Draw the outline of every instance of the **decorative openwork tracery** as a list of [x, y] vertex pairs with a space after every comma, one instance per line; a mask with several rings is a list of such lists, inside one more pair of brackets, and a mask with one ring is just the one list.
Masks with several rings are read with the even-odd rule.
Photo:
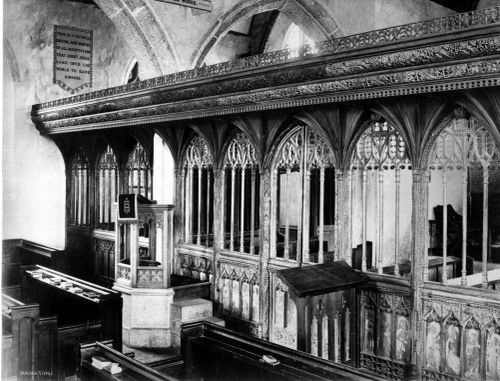
[[387, 122], [375, 121], [363, 132], [357, 142], [351, 163], [351, 169], [403, 169], [410, 166], [410, 162], [404, 140], [398, 131], [392, 125]]
[[83, 148], [80, 148], [76, 150], [71, 161], [71, 192], [70, 203], [71, 207], [70, 212], [70, 220], [73, 225], [86, 225], [89, 223], [88, 208], [88, 175], [89, 163], [88, 158], [85, 154]]
[[97, 165], [96, 183], [97, 199], [97, 226], [103, 229], [110, 230], [114, 230], [114, 224], [115, 216], [112, 210], [113, 203], [116, 202], [116, 199], [118, 191], [118, 169], [116, 157], [110, 145], [108, 145], [100, 156]]
[[[499, 160], [499, 151], [494, 138], [490, 131], [473, 117], [464, 109], [458, 106], [446, 120], [444, 127], [436, 137], [430, 149], [428, 160], [428, 168], [431, 172], [430, 190], [440, 189], [441, 193], [436, 196], [442, 198], [442, 206], [431, 205], [435, 211], [442, 210], [442, 225], [436, 227], [437, 235], [441, 241], [443, 261], [443, 269], [447, 266], [448, 255], [460, 256], [462, 260], [461, 277], [449, 279], [448, 271], [443, 271], [441, 279], [442, 283], [468, 285], [472, 286], [481, 284], [484, 288], [488, 287], [488, 283], [498, 281], [500, 276], [488, 271], [487, 265], [490, 241], [489, 232], [493, 228], [489, 216], [489, 200], [490, 184], [498, 178]], [[481, 239], [478, 235], [482, 235], [482, 276], [475, 276], [467, 273], [466, 262], [469, 250], [474, 250], [474, 246], [478, 246]], [[449, 230], [454, 221], [449, 215], [453, 208], [462, 209], [461, 228], [457, 227], [459, 237], [450, 238], [450, 234], [458, 235]], [[482, 227], [468, 219], [468, 211], [473, 208], [480, 213], [481, 206], [476, 196], [482, 197]], [[461, 245], [461, 254], [454, 252], [459, 250]], [[457, 188], [461, 190], [458, 195], [456, 191]]]
[[275, 171], [277, 175], [275, 187], [278, 191], [277, 220], [276, 251], [275, 256], [288, 260], [295, 260], [299, 262], [323, 262], [325, 252], [333, 252], [332, 240], [328, 239], [325, 246], [326, 235], [333, 233], [334, 199], [324, 196], [334, 194], [334, 155], [325, 138], [308, 126], [300, 126], [293, 131], [278, 150], [275, 162]]
[[197, 136], [192, 139], [185, 152], [183, 165], [184, 193], [185, 226], [184, 237], [186, 243], [194, 243], [198, 245], [213, 246], [213, 226], [212, 222], [213, 216], [213, 158], [204, 139], [200, 136]]
[[192, 140], [186, 150], [184, 166], [188, 168], [199, 168], [210, 167], [213, 165], [213, 161], [212, 156], [204, 139], [200, 136], [195, 136]]
[[225, 211], [226, 215], [224, 247], [232, 251], [239, 248], [240, 253], [246, 253], [255, 254], [258, 249], [255, 244], [256, 240], [255, 238], [259, 219], [258, 211], [259, 205], [259, 168], [255, 149], [249, 138], [243, 133], [238, 133], [231, 141], [229, 145], [224, 159], [225, 169], [226, 194], [225, 195]]
[[[384, 264], [390, 263], [394, 264], [393, 275], [400, 276], [399, 265], [401, 260], [400, 245], [401, 223], [406, 224], [408, 228], [411, 220], [411, 215], [401, 221], [401, 195], [401, 186], [405, 187], [404, 192], [411, 195], [411, 173], [403, 170], [411, 170], [411, 163], [405, 141], [397, 129], [389, 123], [378, 118], [370, 123], [360, 136], [357, 141], [352, 154], [350, 165], [352, 178], [351, 182], [352, 186], [351, 193], [355, 199], [362, 199], [355, 205], [361, 205], [360, 215], [362, 219], [361, 223], [352, 225], [362, 227], [360, 236], [362, 249], [361, 257], [361, 267], [363, 272], [373, 264], [367, 263], [367, 241], [371, 240], [375, 241], [374, 249], [375, 253], [375, 266], [380, 274], [382, 273]], [[394, 208], [394, 230], [384, 233], [384, 213]], [[384, 195], [394, 192], [393, 203], [384, 206]], [[386, 242], [391, 242], [391, 236], [394, 236], [394, 248], [387, 251]], [[384, 254], [393, 251], [393, 258], [384, 258]], [[386, 184], [391, 176], [395, 185]], [[354, 179], [354, 173], [357, 169], [361, 173]], [[408, 181], [401, 182], [401, 176], [406, 176]], [[375, 199], [369, 202], [367, 198], [375, 196]], [[394, 169], [394, 173], [384, 173]]]
[[286, 141], [283, 145], [277, 157], [277, 162], [276, 167], [279, 169], [299, 169], [302, 165], [309, 170], [316, 168], [334, 167], [334, 156], [325, 139], [312, 129], [306, 126], [302, 126], [293, 133]]
[[126, 165], [126, 169], [128, 174], [128, 192], [139, 194], [150, 199], [152, 198], [152, 189], [151, 166], [147, 153], [142, 145], [138, 141], [129, 155]]

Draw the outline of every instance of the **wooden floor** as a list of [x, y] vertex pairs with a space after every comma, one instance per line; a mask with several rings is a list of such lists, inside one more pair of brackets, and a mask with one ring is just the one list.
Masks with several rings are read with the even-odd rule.
[[171, 376], [179, 380], [184, 380], [184, 366], [183, 362], [180, 358], [180, 350], [173, 348], [133, 348], [123, 345], [123, 353], [127, 354], [133, 352], [134, 354], [134, 359], [157, 370], [157, 371], [166, 375]]
[[172, 348], [133, 348], [123, 345], [123, 353], [134, 352], [134, 359], [138, 361], [147, 365], [150, 365], [167, 360], [180, 355], [180, 350]]

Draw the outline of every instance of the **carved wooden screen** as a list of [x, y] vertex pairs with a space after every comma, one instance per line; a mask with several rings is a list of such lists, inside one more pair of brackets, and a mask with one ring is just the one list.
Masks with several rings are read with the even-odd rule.
[[183, 167], [184, 190], [185, 242], [209, 247], [213, 247], [213, 188], [214, 184], [213, 173], [213, 160], [205, 141], [202, 137], [196, 136], [191, 142], [187, 148], [185, 155]]
[[327, 228], [333, 226], [334, 216], [334, 184], [335, 178], [333, 154], [325, 139], [308, 126], [300, 126], [291, 133], [281, 146], [275, 159], [275, 189], [277, 193], [275, 213], [276, 232], [275, 236], [274, 257], [300, 262], [310, 262], [321, 263], [328, 252], [333, 253], [333, 247], [329, 247], [325, 241]]
[[[500, 186], [499, 153], [494, 138], [487, 128], [467, 114], [466, 110], [460, 108], [455, 110], [433, 142], [428, 159], [428, 167], [430, 171], [429, 196], [429, 207], [430, 219], [434, 218], [431, 233], [431, 252], [443, 257], [443, 270], [437, 274], [431, 273], [431, 280], [440, 280], [446, 284], [490, 287], [500, 280], [500, 274], [492, 268], [488, 269], [488, 262], [497, 262], [498, 253], [495, 247], [500, 237], [500, 231], [497, 227], [499, 220], [500, 193], [498, 187]], [[473, 261], [482, 262], [482, 270], [475, 274]]]
[[70, 205], [70, 223], [74, 225], [89, 225], [89, 220], [88, 185], [88, 173], [89, 167], [88, 159], [84, 154], [82, 149], [79, 149], [73, 156], [71, 163], [71, 182]]
[[100, 229], [109, 230], [114, 230], [115, 215], [113, 212], [113, 204], [116, 200], [118, 189], [118, 170], [116, 157], [111, 147], [108, 145], [99, 157], [97, 165], [96, 178], [96, 207], [96, 227]]
[[[353, 241], [354, 246], [358, 244], [362, 245], [361, 269], [365, 271], [371, 267], [376, 267], [379, 273], [383, 273], [383, 266], [394, 265], [390, 272], [397, 276], [400, 276], [399, 265], [403, 259], [409, 259], [411, 236], [411, 193], [412, 175], [411, 166], [405, 142], [399, 132], [389, 123], [382, 121], [373, 121], [362, 133], [358, 139], [351, 158], [352, 209], [351, 213]], [[366, 261], [370, 257], [367, 253], [368, 242], [373, 242], [374, 261], [371, 265]], [[401, 198], [401, 193], [406, 196]]]
[[255, 150], [249, 138], [244, 133], [238, 133], [230, 143], [225, 158], [225, 188], [224, 248], [242, 253], [258, 254], [259, 202], [259, 169]]
[[128, 190], [129, 193], [139, 194], [149, 199], [152, 199], [152, 187], [151, 164], [146, 151], [138, 141], [129, 155], [126, 166]]

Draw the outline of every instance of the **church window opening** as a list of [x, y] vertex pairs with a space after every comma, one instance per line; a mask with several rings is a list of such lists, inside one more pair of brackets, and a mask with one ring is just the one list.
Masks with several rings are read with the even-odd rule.
[[307, 46], [310, 54], [317, 53], [317, 49], [313, 40], [296, 24], [292, 23], [285, 34], [283, 41], [283, 49], [290, 49], [292, 57], [299, 57], [299, 50]]
[[352, 266], [364, 271], [376, 269], [379, 274], [385, 273], [397, 276], [409, 276], [410, 272], [409, 264], [411, 249], [412, 171], [405, 141], [397, 129], [388, 122], [379, 119], [370, 122], [357, 141], [352, 154], [350, 167], [352, 207], [351, 212], [353, 246], [358, 246], [353, 251]]
[[289, 135], [279, 149], [274, 165], [274, 187], [277, 201], [274, 210], [275, 231], [273, 248], [275, 257], [288, 261], [319, 263], [323, 262], [326, 255], [332, 256], [334, 239], [329, 237], [334, 228], [335, 182], [335, 175], [333, 154], [325, 139], [308, 126], [303, 125], [297, 128]]
[[233, 251], [237, 251], [241, 253], [258, 254], [259, 188], [259, 169], [255, 150], [249, 138], [244, 133], [239, 133], [230, 143], [225, 158], [225, 208], [224, 229], [225, 235], [224, 248]]
[[190, 244], [203, 245], [207, 247], [213, 247], [213, 191], [214, 187], [213, 164], [213, 160], [208, 148], [204, 139], [199, 136], [193, 138], [186, 151], [183, 166], [184, 194], [184, 214], [185, 218], [184, 227], [185, 242]]

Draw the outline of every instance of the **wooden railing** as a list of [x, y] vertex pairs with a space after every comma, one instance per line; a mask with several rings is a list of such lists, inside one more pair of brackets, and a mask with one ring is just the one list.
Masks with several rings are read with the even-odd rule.
[[[166, 375], [165, 369], [160, 373], [151, 367], [135, 360], [119, 352], [100, 342], [95, 342], [90, 344], [82, 345], [80, 349], [80, 354], [81, 376], [82, 380], [141, 380], [164, 381], [180, 381], [175, 377]], [[104, 370], [100, 370], [91, 365], [93, 356], [99, 356], [118, 364], [123, 371], [119, 374], [113, 376]]]
[[[244, 379], [251, 380], [272, 379], [276, 381], [281, 380], [359, 380], [379, 380], [383, 379], [366, 371], [362, 371], [343, 365], [324, 360], [306, 353], [286, 348], [266, 341], [240, 334], [228, 329], [206, 322], [184, 324], [182, 331], [182, 353], [185, 363], [186, 379], [195, 380], [207, 379], [228, 380]], [[269, 355], [280, 361], [278, 365], [272, 366], [262, 361], [263, 355]]]

